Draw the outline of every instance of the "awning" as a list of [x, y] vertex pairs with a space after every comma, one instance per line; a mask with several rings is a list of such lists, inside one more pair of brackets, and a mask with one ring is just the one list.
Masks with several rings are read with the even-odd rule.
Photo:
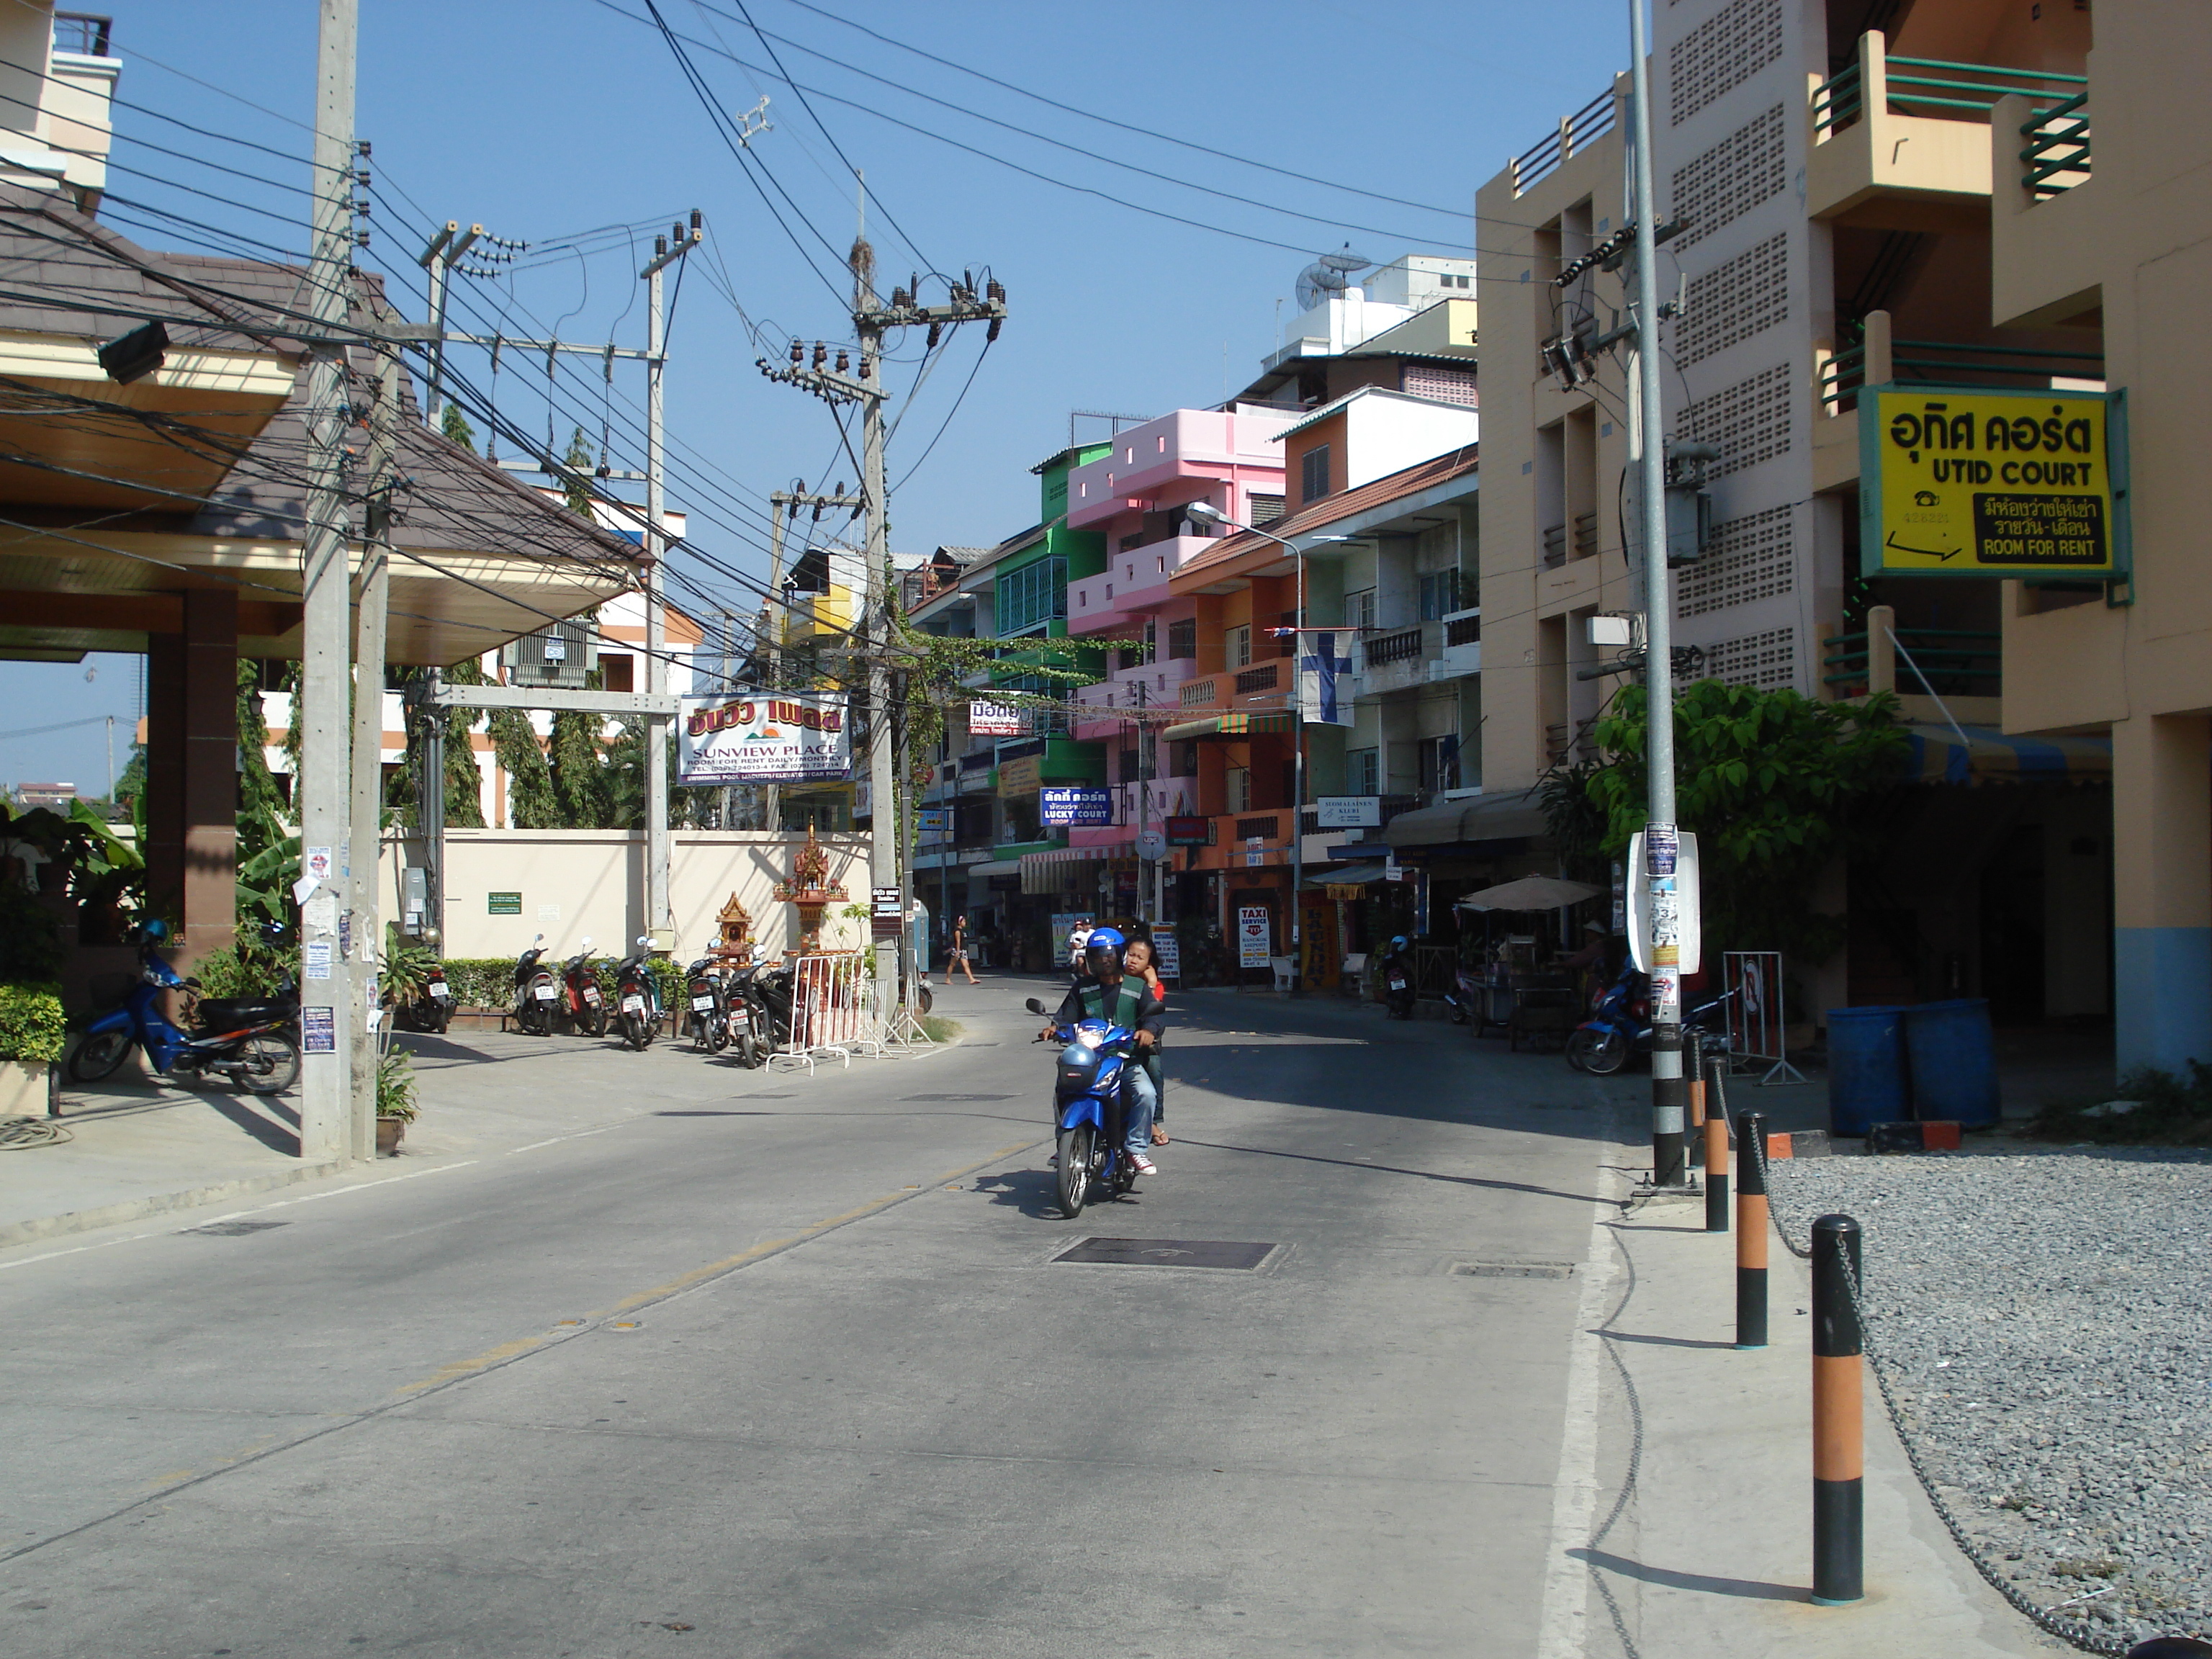
[[1370, 884], [1388, 879], [1388, 871], [1381, 864], [1373, 864], [1355, 869], [1334, 872], [1309, 879], [1303, 884], [1305, 890], [1342, 888], [1363, 890]]
[[1103, 861], [1134, 866], [1137, 862], [1132, 846], [1126, 843], [1060, 848], [1020, 855], [1019, 864], [1024, 895], [1051, 894], [1060, 890], [1060, 878], [1066, 866], [1075, 864]]
[[1455, 801], [1399, 815], [1382, 829], [1381, 840], [1391, 848], [1422, 847], [1533, 837], [1547, 833], [1547, 821], [1534, 787], [1525, 789]]
[[2008, 735], [1990, 727], [1967, 725], [1957, 731], [1942, 723], [1911, 723], [1905, 727], [1910, 740], [1906, 774], [1908, 782], [1975, 784], [1998, 782], [2079, 782], [2107, 781], [2112, 773], [2112, 746], [2109, 738], [2086, 736], [2033, 737]]
[[1565, 908], [1601, 895], [1603, 889], [1556, 878], [1532, 875], [1462, 896], [1456, 902], [1458, 908], [1480, 911], [1529, 912]]
[[1237, 738], [1256, 733], [1290, 732], [1293, 727], [1294, 718], [1289, 712], [1266, 712], [1259, 713], [1234, 713], [1214, 715], [1166, 727], [1160, 736], [1166, 741], [1183, 741], [1208, 738]]

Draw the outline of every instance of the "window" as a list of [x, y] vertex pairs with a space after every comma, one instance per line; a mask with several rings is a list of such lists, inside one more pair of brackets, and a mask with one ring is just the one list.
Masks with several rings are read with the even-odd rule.
[[1134, 747], [1124, 747], [1119, 750], [1117, 781], [1125, 783], [1135, 781], [1139, 775], [1139, 763], [1138, 749]]
[[1251, 660], [1251, 627], [1248, 624], [1228, 629], [1225, 632], [1225, 666], [1230, 669], [1239, 669], [1248, 666]]
[[1425, 793], [1458, 788], [1458, 738], [1454, 734], [1421, 739], [1419, 747], [1419, 787]]
[[618, 692], [632, 692], [635, 689], [635, 657], [629, 653], [603, 653], [599, 658], [603, 677], [603, 690]]
[[1419, 578], [1419, 618], [1423, 621], [1437, 620], [1459, 608], [1460, 571], [1452, 568], [1423, 574]]
[[1279, 494], [1263, 494], [1255, 492], [1247, 495], [1249, 523], [1255, 526], [1267, 525], [1281, 518], [1285, 512], [1285, 497]]
[[1194, 618], [1170, 621], [1168, 629], [1169, 659], [1194, 659], [1196, 655], [1196, 623]]
[[1177, 741], [1170, 746], [1170, 763], [1173, 775], [1179, 777], [1195, 777], [1198, 771], [1198, 744], [1196, 740]]
[[1370, 588], [1346, 593], [1344, 604], [1346, 626], [1357, 629], [1370, 629], [1376, 626], [1376, 591]]
[[998, 578], [995, 613], [999, 636], [1004, 638], [1035, 629], [1066, 615], [1066, 559], [1048, 556]]
[[1321, 445], [1308, 450], [1301, 459], [1301, 503], [1310, 502], [1329, 494], [1329, 446]]
[[1242, 768], [1229, 768], [1224, 770], [1225, 811], [1230, 814], [1240, 814], [1250, 810], [1250, 775], [1249, 769]]
[[1378, 748], [1348, 750], [1346, 754], [1346, 785], [1349, 793], [1355, 795], [1376, 795], [1380, 793], [1380, 752]]

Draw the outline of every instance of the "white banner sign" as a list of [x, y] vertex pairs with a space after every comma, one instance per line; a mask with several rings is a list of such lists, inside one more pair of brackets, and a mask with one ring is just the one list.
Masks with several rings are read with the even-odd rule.
[[1317, 828], [1322, 830], [1380, 827], [1380, 796], [1359, 796], [1318, 797], [1316, 802]]
[[971, 737], [1005, 737], [1022, 735], [1027, 729], [1023, 710], [1015, 706], [971, 700], [969, 709], [969, 732]]
[[682, 699], [679, 732], [679, 782], [689, 787], [744, 783], [845, 780], [851, 775], [851, 750], [845, 697], [837, 694], [745, 693], [726, 697]]

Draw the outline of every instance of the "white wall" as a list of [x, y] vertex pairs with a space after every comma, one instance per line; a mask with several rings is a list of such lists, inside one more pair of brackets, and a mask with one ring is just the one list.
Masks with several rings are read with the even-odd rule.
[[1346, 489], [1355, 489], [1421, 461], [1476, 442], [1480, 430], [1478, 410], [1392, 392], [1371, 391], [1352, 398], [1346, 408]]

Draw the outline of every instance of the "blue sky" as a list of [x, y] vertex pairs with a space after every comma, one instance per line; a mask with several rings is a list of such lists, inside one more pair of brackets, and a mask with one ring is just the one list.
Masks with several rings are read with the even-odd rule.
[[[994, 274], [1009, 290], [1012, 320], [979, 365], [980, 327], [956, 333], [912, 398], [922, 342], [905, 341], [893, 367], [892, 546], [992, 543], [1035, 519], [1034, 463], [1065, 443], [1073, 408], [1143, 413], [1217, 400], [1249, 380], [1302, 265], [1344, 243], [1379, 261], [1409, 250], [1470, 252], [1476, 186], [1604, 88], [1627, 53], [1621, 0], [1413, 0], [1358, 8], [1309, 0], [1133, 0], [1111, 7], [918, 0], [656, 0], [714, 99], [734, 112], [771, 99], [749, 171], [720, 137], [641, 0], [362, 0], [358, 132], [374, 144], [370, 262], [415, 277], [425, 225], [453, 217], [527, 244], [505, 280], [471, 280], [453, 326], [641, 345], [644, 302], [635, 274], [656, 226], [702, 209], [709, 238], [683, 280], [670, 343], [671, 506], [690, 509], [692, 538], [721, 564], [762, 574], [767, 490], [854, 482], [857, 473], [823, 404], [760, 377], [756, 356], [782, 357], [789, 339], [844, 339], [835, 267], [854, 234], [854, 184], [838, 153], [867, 174], [881, 289], [916, 270]], [[116, 0], [113, 50], [124, 61], [118, 124], [110, 222], [150, 246], [301, 249], [316, 8], [307, 0]], [[82, 667], [0, 663], [0, 781], [103, 771], [97, 727], [25, 739], [7, 733], [84, 715], [136, 713], [136, 659], [114, 659], [87, 685]], [[619, 468], [639, 466], [641, 376], [619, 367], [609, 394], [593, 362], [564, 363], [549, 422], [558, 447], [580, 423]], [[542, 442], [549, 425], [544, 362], [507, 353], [495, 383], [501, 412]], [[453, 362], [473, 396], [494, 394], [488, 354], [458, 350]], [[1198, 152], [1170, 138], [1401, 201], [1378, 200]], [[851, 22], [998, 78], [1008, 90], [868, 35]], [[714, 591], [735, 592], [728, 580], [696, 564], [688, 574]]]

